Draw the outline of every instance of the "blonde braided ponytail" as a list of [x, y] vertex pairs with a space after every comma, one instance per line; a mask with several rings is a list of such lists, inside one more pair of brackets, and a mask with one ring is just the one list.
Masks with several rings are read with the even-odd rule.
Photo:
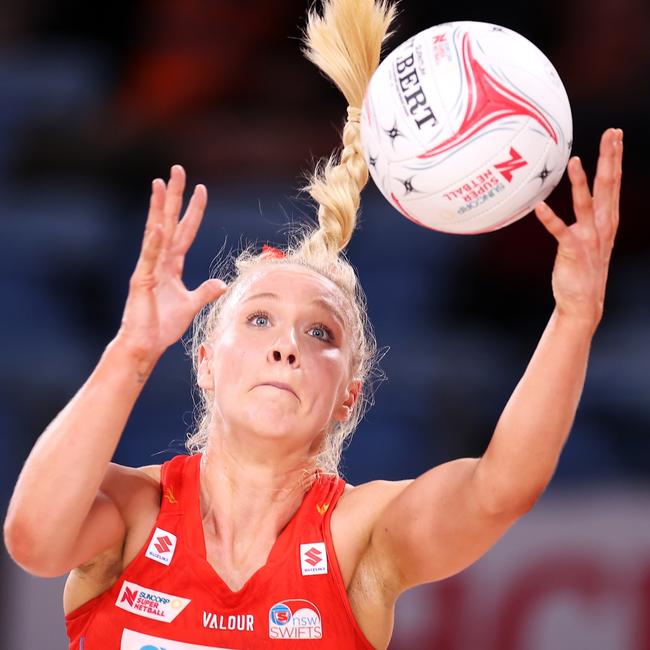
[[362, 152], [360, 132], [360, 119], [361, 107], [367, 86], [379, 63], [382, 43], [388, 37], [387, 30], [395, 14], [395, 7], [383, 1], [367, 0], [324, 0], [322, 17], [313, 10], [309, 12], [306, 30], [304, 54], [333, 81], [346, 98], [348, 105], [348, 113], [342, 136], [343, 147], [338, 162], [336, 154], [332, 154], [325, 163], [318, 165], [305, 188], [317, 203], [319, 228], [302, 245], [311, 249], [324, 249], [330, 254], [336, 254], [347, 246], [355, 229], [360, 201], [360, 194], [368, 179], [368, 169]]
[[[342, 450], [373, 400], [374, 382], [383, 379], [383, 372], [376, 368], [380, 357], [372, 327], [367, 316], [366, 298], [355, 272], [344, 252], [356, 226], [361, 191], [368, 180], [368, 171], [362, 151], [360, 135], [361, 106], [367, 85], [379, 62], [381, 46], [387, 36], [386, 32], [395, 14], [394, 5], [389, 5], [383, 0], [324, 0], [322, 17], [312, 10], [308, 15], [304, 52], [340, 89], [348, 103], [347, 119], [342, 136], [343, 147], [338, 157], [335, 152], [310, 175], [306, 189], [318, 205], [318, 226], [300, 226], [292, 232], [285, 251], [267, 247], [260, 256], [251, 246], [242, 251], [234, 261], [234, 272], [225, 278], [231, 290], [197, 315], [187, 348], [197, 375], [200, 344], [214, 339], [219, 329], [222, 311], [229, 300], [236, 300], [235, 287], [253, 272], [279, 265], [296, 264], [318, 273], [332, 281], [339, 289], [346, 304], [347, 326], [351, 352], [350, 375], [361, 383], [361, 391], [348, 420], [329, 422], [317, 453], [305, 469], [306, 475], [313, 479], [316, 470], [337, 475]], [[213, 398], [209, 391], [200, 389], [195, 414], [196, 428], [188, 436], [186, 447], [191, 454], [203, 451], [208, 443]]]

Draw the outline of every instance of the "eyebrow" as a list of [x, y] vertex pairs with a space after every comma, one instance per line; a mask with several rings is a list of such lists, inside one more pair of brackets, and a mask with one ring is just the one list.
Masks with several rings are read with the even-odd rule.
[[[334, 317], [338, 320], [340, 325], [344, 328], [344, 320], [339, 312], [332, 302], [324, 298], [316, 298], [309, 304], [316, 304], [321, 306], [331, 312]], [[278, 295], [271, 292], [261, 292], [248, 297], [242, 302], [247, 302], [256, 299], [265, 298], [277, 300], [281, 300]]]

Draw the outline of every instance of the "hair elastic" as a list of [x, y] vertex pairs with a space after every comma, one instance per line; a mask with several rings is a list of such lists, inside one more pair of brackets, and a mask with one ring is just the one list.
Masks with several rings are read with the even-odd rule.
[[360, 122], [361, 109], [357, 107], [351, 106], [347, 106], [347, 122], [361, 123]]
[[286, 254], [282, 251], [269, 245], [263, 244], [261, 255], [265, 255], [269, 257], [281, 259], [286, 257]]

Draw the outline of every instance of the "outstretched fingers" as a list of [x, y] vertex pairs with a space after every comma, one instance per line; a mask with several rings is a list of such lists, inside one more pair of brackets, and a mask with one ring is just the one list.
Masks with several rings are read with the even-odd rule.
[[567, 230], [568, 228], [566, 225], [545, 202], [540, 202], [535, 208], [535, 214], [550, 234], [559, 242]]
[[133, 276], [136, 279], [149, 278], [144, 282], [153, 282], [157, 267], [161, 261], [161, 256], [165, 254], [164, 267], [167, 272], [180, 275], [183, 269], [184, 257], [192, 243], [200, 225], [207, 202], [207, 189], [203, 184], [197, 185], [182, 219], [178, 222], [178, 216], [182, 205], [185, 186], [185, 172], [181, 165], [174, 165], [171, 169], [169, 182], [166, 186], [163, 180], [159, 178], [153, 181], [149, 210], [141, 254]]
[[180, 165], [176, 164], [171, 167], [170, 174], [170, 178], [167, 189], [163, 211], [164, 211], [164, 245], [166, 249], [173, 239], [183, 201], [183, 194], [185, 187], [186, 174], [184, 168]]
[[152, 190], [149, 211], [140, 255], [133, 274], [133, 279], [146, 282], [154, 279], [155, 271], [163, 244], [164, 218], [164, 207], [166, 190], [164, 181], [156, 178], [152, 183]]
[[195, 188], [184, 215], [178, 226], [172, 245], [175, 253], [185, 255], [194, 240], [202, 219], [207, 203], [207, 189], [203, 184], [199, 184]]
[[614, 201], [611, 218], [611, 224], [613, 228], [613, 234], [615, 234], [619, 221], [619, 212], [620, 196], [622, 176], [623, 142], [623, 133], [622, 129], [617, 129], [616, 151], [614, 163], [614, 187], [613, 191]]
[[616, 129], [610, 128], [603, 133], [600, 143], [599, 155], [594, 183], [594, 202], [604, 204], [611, 204], [613, 199], [613, 191], [615, 187], [616, 142], [618, 139], [618, 133]]
[[616, 205], [616, 169], [618, 157], [618, 147], [619, 133], [617, 129], [606, 129], [601, 139], [599, 155], [596, 173], [594, 181], [594, 202], [595, 218], [597, 226], [606, 226], [610, 223], [612, 213]]
[[576, 156], [569, 161], [568, 168], [568, 173], [571, 184], [573, 207], [577, 222], [585, 228], [586, 233], [592, 236], [596, 235], [595, 227], [593, 202], [586, 174], [582, 165], [581, 159]]

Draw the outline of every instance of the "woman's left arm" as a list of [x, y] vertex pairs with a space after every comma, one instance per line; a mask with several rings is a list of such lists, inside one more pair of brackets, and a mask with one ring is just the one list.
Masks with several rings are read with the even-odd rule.
[[388, 590], [395, 595], [414, 585], [444, 578], [461, 571], [482, 556], [516, 520], [530, 509], [550, 482], [573, 421], [583, 386], [591, 341], [602, 315], [607, 272], [618, 222], [622, 151], [622, 131], [610, 128], [603, 134], [592, 197], [580, 160], [574, 157], [568, 165], [576, 222], [568, 227], [545, 203], [535, 208], [538, 218], [559, 243], [552, 280], [556, 306], [530, 362], [501, 416], [485, 453], [479, 458], [461, 458], [435, 467], [410, 482], [368, 484], [369, 497], [382, 504], [378, 515], [371, 525], [370, 543], [366, 551], [370, 566], [375, 566]]
[[573, 422], [584, 383], [591, 340], [602, 316], [608, 267], [618, 224], [622, 153], [622, 130], [610, 129], [603, 134], [592, 197], [580, 160], [576, 157], [569, 162], [568, 171], [571, 182], [576, 222], [568, 227], [544, 202], [536, 208], [537, 217], [559, 243], [552, 278], [553, 290], [556, 306], [529, 365], [502, 413], [488, 447], [476, 468], [477, 489], [498, 508], [533, 504], [550, 482]]

